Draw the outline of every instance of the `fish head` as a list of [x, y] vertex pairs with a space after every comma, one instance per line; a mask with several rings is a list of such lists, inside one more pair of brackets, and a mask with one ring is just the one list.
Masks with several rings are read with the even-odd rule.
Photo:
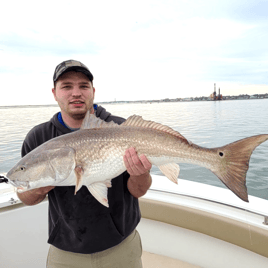
[[74, 153], [71, 148], [65, 147], [67, 148], [59, 148], [53, 149], [32, 151], [21, 159], [7, 174], [8, 179], [10, 184], [11, 184], [18, 189], [18, 192], [22, 192], [37, 188], [55, 185], [59, 184], [68, 177], [74, 167]]
[[45, 182], [45, 178], [51, 181], [53, 175], [51, 172], [51, 167], [47, 158], [47, 153], [38, 153], [36, 154], [28, 154], [23, 158], [7, 173], [7, 177], [9, 181], [9, 183], [18, 188], [18, 191], [21, 192], [29, 190], [33, 188], [33, 184], [41, 180], [43, 180], [44, 186], [46, 186], [44, 182]]

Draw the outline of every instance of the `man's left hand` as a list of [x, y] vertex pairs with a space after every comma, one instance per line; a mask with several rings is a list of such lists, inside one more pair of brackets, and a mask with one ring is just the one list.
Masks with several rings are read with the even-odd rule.
[[127, 185], [130, 192], [134, 197], [138, 198], [144, 195], [150, 187], [152, 182], [152, 179], [150, 174], [150, 170], [152, 166], [152, 165], [145, 155], [140, 155], [139, 157], [135, 149], [136, 148], [131, 147], [131, 148], [127, 149], [124, 156], [124, 162], [127, 169], [127, 171], [130, 175]]
[[132, 148], [127, 149], [124, 156], [124, 162], [128, 173], [133, 176], [139, 176], [149, 172], [152, 167], [152, 165], [145, 155], [143, 154], [139, 157], [135, 149], [136, 148], [130, 147]]

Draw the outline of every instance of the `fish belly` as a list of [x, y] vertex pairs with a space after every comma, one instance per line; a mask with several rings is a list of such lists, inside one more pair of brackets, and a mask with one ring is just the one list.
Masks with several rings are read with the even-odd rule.
[[107, 159], [103, 161], [96, 161], [89, 163], [89, 165], [85, 167], [83, 177], [83, 185], [88, 185], [97, 182], [103, 182], [109, 180], [111, 180], [116, 177], [123, 173], [126, 169], [126, 168], [123, 161], [123, 157], [119, 158], [120, 157], [117, 157], [113, 158]]

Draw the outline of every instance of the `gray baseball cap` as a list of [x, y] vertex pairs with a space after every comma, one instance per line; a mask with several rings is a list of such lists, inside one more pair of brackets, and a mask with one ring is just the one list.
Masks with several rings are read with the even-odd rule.
[[53, 77], [53, 81], [56, 82], [61, 75], [69, 71], [76, 71], [84, 73], [89, 79], [92, 83], [93, 79], [93, 75], [92, 74], [86, 66], [82, 63], [78, 61], [72, 60], [68, 60], [61, 63], [56, 67]]

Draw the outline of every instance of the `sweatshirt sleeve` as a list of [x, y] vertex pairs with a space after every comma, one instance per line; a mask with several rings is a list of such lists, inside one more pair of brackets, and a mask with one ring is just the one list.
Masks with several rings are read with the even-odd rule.
[[35, 131], [33, 128], [27, 135], [22, 145], [21, 152], [21, 156], [23, 157], [38, 146], [37, 141], [36, 143]]

